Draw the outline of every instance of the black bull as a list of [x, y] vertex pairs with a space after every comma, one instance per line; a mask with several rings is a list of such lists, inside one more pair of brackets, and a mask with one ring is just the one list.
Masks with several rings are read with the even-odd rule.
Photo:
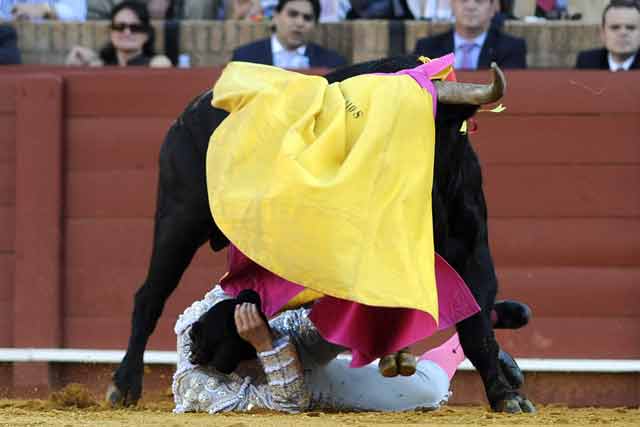
[[[135, 295], [131, 334], [126, 355], [114, 375], [108, 395], [110, 402], [136, 403], [142, 393], [143, 355], [149, 337], [153, 331], [167, 299], [175, 289], [198, 248], [208, 241], [214, 250], [221, 250], [229, 243], [214, 222], [209, 209], [205, 175], [205, 159], [210, 136], [228, 113], [211, 107], [212, 91], [207, 91], [192, 101], [170, 128], [160, 152], [159, 177], [153, 248], [147, 278]], [[506, 380], [498, 361], [499, 346], [495, 338], [490, 316], [497, 290], [497, 282], [488, 242], [487, 213], [479, 161], [466, 135], [460, 132], [461, 124], [475, 113], [479, 106], [469, 102], [443, 103], [439, 92], [436, 123], [436, 147], [434, 185], [432, 189], [435, 249], [462, 275], [483, 311], [456, 325], [465, 354], [481, 375], [489, 402], [494, 410], [512, 412], [531, 409], [532, 405]], [[416, 57], [402, 57], [355, 65], [326, 75], [328, 82], [337, 82], [356, 75], [377, 72], [393, 72], [417, 65]]]

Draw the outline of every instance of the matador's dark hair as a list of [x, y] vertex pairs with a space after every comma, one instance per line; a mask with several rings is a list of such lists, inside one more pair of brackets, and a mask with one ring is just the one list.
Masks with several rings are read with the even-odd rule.
[[190, 353], [189, 360], [192, 364], [202, 366], [211, 366], [220, 372], [227, 374], [233, 372], [241, 361], [255, 359], [256, 352], [252, 345], [247, 342], [238, 335], [234, 314], [236, 306], [246, 302], [255, 304], [258, 308], [261, 316], [268, 325], [266, 317], [262, 311], [260, 296], [252, 290], [244, 290], [234, 299], [220, 301], [200, 317], [191, 327], [189, 334], [191, 342], [189, 348]]

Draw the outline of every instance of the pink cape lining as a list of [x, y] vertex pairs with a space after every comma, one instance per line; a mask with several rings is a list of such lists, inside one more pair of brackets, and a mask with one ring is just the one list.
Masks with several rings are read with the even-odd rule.
[[[386, 307], [374, 307], [329, 296], [322, 297], [313, 304], [309, 317], [325, 340], [352, 350], [351, 367], [361, 367], [380, 357], [397, 351], [432, 335], [437, 331], [448, 328], [481, 310], [461, 277], [443, 258], [436, 254], [435, 260], [436, 284], [438, 293], [439, 315], [438, 324], [428, 313], [413, 309]], [[252, 289], [260, 295], [262, 300], [262, 309], [269, 319], [277, 314], [291, 299], [304, 290], [303, 286], [291, 282], [270, 272], [248, 258], [234, 246], [230, 245], [228, 252], [229, 273], [221, 280], [221, 285], [225, 292], [235, 296], [245, 289]]]
[[[403, 70], [393, 73], [374, 73], [373, 75], [389, 76], [400, 75], [410, 75], [421, 87], [425, 89], [431, 94], [433, 102], [433, 113], [435, 118], [437, 107], [437, 92], [435, 86], [431, 81], [430, 77], [439, 73], [449, 66], [453, 64], [455, 59], [454, 54], [450, 53], [441, 57], [437, 58], [413, 68]], [[450, 77], [455, 80], [455, 75]]]

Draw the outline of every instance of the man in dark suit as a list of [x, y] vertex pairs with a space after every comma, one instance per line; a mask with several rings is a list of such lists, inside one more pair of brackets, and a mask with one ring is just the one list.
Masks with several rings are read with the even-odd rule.
[[233, 53], [232, 61], [244, 61], [277, 66], [285, 68], [296, 68], [300, 69], [316, 67], [335, 68], [346, 64], [345, 59], [335, 52], [308, 41], [320, 15], [320, 4], [318, 0], [279, 0], [273, 19], [275, 29], [271, 37], [254, 42], [237, 48]]
[[507, 35], [495, 27], [491, 27], [491, 21], [497, 9], [498, 0], [451, 0], [451, 5], [455, 21], [454, 28], [446, 33], [418, 40], [415, 50], [416, 54], [422, 55], [432, 58], [436, 58], [454, 52], [456, 58], [454, 68], [472, 70], [489, 68], [491, 62], [496, 62], [501, 68], [526, 68], [526, 44], [524, 39]]
[[601, 38], [605, 47], [580, 52], [577, 59], [576, 68], [581, 69], [597, 69], [615, 71], [640, 70], [640, 0], [612, 0], [605, 8], [602, 15]]
[[17, 46], [17, 37], [15, 29], [11, 25], [2, 24], [0, 27], [0, 65], [20, 64], [20, 53]]

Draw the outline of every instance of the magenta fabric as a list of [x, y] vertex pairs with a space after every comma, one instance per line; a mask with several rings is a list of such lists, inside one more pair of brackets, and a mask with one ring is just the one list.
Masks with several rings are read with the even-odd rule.
[[[431, 315], [415, 309], [380, 307], [374, 307], [328, 296], [315, 301], [309, 317], [325, 340], [350, 349], [352, 353], [351, 367], [361, 367], [380, 357], [397, 351], [434, 334], [438, 330], [445, 329], [478, 312], [480, 308], [465, 283], [457, 273], [443, 258], [436, 254], [436, 284], [438, 292], [439, 316], [437, 324]], [[268, 317], [272, 317], [279, 312], [281, 308], [304, 288], [272, 273], [252, 261], [231, 244], [228, 251], [229, 262], [229, 273], [220, 281], [224, 291], [234, 296], [244, 289], [254, 289], [261, 297], [263, 310]]]
[[428, 351], [420, 357], [420, 360], [429, 360], [440, 366], [447, 374], [450, 380], [452, 379], [459, 365], [465, 360], [465, 356], [459, 340], [459, 335], [456, 333], [441, 345]]
[[435, 118], [437, 103], [437, 92], [435, 87], [431, 81], [431, 77], [442, 71], [447, 67], [454, 64], [455, 59], [454, 54], [452, 53], [433, 59], [429, 62], [410, 69], [401, 70], [394, 73], [376, 73], [373, 75], [387, 75], [391, 76], [396, 75], [410, 75], [420, 86], [429, 91], [433, 99], [433, 112]]
[[311, 319], [323, 337], [328, 341], [351, 349], [352, 353], [351, 367], [361, 367], [380, 357], [397, 351], [432, 335], [439, 330], [445, 329], [480, 311], [479, 307], [467, 286], [457, 273], [443, 258], [436, 254], [436, 284], [438, 292], [439, 314], [438, 325], [429, 313], [413, 309], [380, 307], [374, 307], [329, 297], [325, 297], [316, 302], [310, 315]]
[[[463, 280], [443, 258], [435, 254], [436, 287], [438, 292], [439, 318], [437, 323], [432, 316], [424, 312], [412, 309], [369, 306], [329, 296], [317, 300], [313, 305], [310, 317], [320, 333], [326, 340], [350, 349], [352, 353], [351, 367], [361, 367], [380, 357], [397, 351], [434, 334], [438, 330], [445, 329], [478, 312], [480, 308]], [[231, 244], [228, 251], [229, 272], [221, 279], [221, 287], [230, 295], [235, 296], [244, 289], [253, 289], [261, 296], [263, 312], [270, 318], [277, 314], [291, 299], [304, 290], [303, 286], [289, 281], [267, 270], [251, 260]], [[435, 116], [437, 101], [437, 92], [429, 77], [439, 73], [454, 62], [454, 54], [449, 54], [413, 68], [393, 73], [376, 75], [409, 75], [422, 87], [429, 91], [433, 98], [433, 110]], [[449, 78], [455, 80], [450, 74]]]
[[557, 1], [553, 0], [537, 0], [535, 4], [546, 12], [548, 12], [552, 10], [555, 6]]
[[227, 251], [228, 261], [228, 273], [221, 279], [220, 284], [224, 291], [234, 297], [238, 295], [243, 289], [251, 289], [257, 292], [261, 297], [263, 311], [268, 318], [275, 316], [291, 299], [304, 290], [304, 287], [289, 281], [265, 269], [250, 259], [231, 243]]

